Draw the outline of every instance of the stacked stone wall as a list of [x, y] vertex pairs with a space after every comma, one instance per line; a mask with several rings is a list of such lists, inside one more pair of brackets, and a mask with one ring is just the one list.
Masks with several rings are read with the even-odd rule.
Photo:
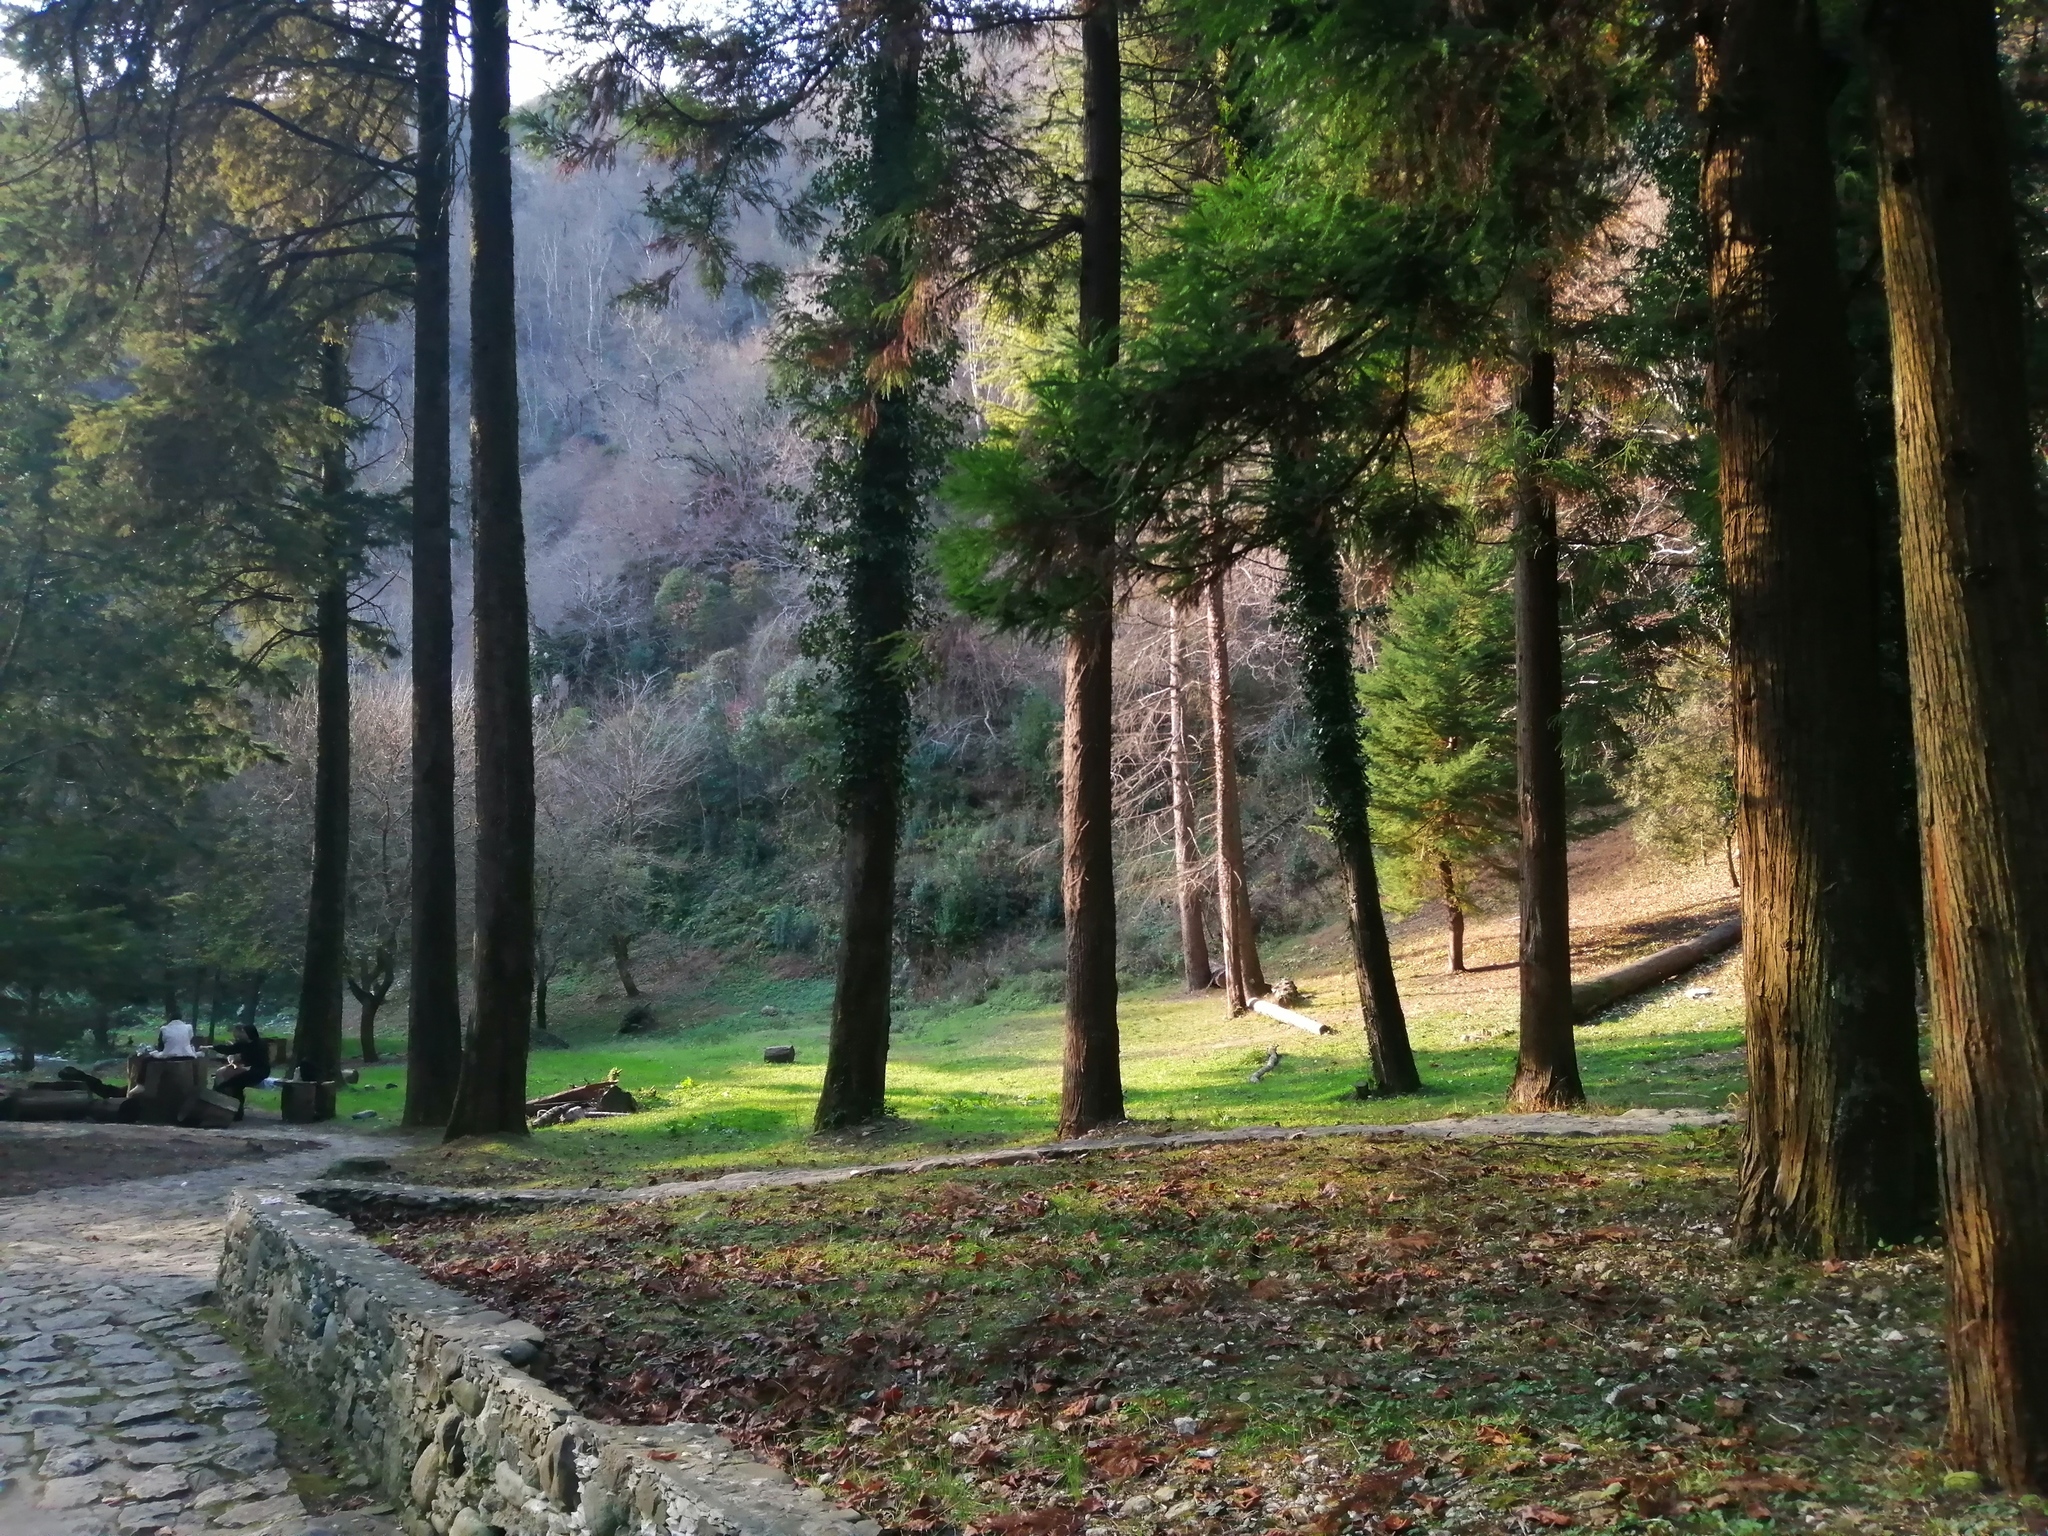
[[378, 1483], [413, 1536], [806, 1536], [879, 1536], [878, 1527], [735, 1449], [706, 1425], [617, 1426], [594, 1423], [523, 1369], [541, 1360], [547, 1343], [540, 1329], [473, 1304], [373, 1246], [341, 1218], [291, 1195], [241, 1193], [227, 1223], [218, 1286], [219, 1305], [320, 1404], [339, 1450]]

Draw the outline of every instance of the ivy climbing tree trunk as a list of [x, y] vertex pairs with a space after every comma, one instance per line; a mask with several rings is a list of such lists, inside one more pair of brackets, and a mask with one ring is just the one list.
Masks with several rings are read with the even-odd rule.
[[410, 973], [407, 1000], [407, 1077], [403, 1124], [416, 1127], [446, 1125], [453, 1103], [462, 1057], [457, 900], [450, 415], [449, 47], [451, 27], [450, 0], [420, 0], [417, 72], [417, 136], [414, 193], [414, 402], [412, 517], [412, 689]]
[[1918, 1066], [1912, 810], [1904, 782], [1872, 769], [1887, 756], [1886, 721], [1903, 708], [1882, 682], [1879, 628], [1881, 518], [1870, 457], [1859, 430], [1845, 306], [1836, 265], [1837, 222], [1826, 118], [1829, 91], [1815, 6], [1771, 0], [1725, 0], [1700, 12], [1699, 74], [1707, 135], [1701, 192], [1715, 330], [1709, 390], [1719, 446], [1739, 826], [1748, 877], [1742, 884], [1749, 1084], [1736, 1238], [1746, 1249], [1838, 1258], [1926, 1235], [1934, 1205], [1933, 1126]]
[[1202, 909], [1203, 882], [1196, 833], [1197, 814], [1190, 767], [1189, 736], [1185, 715], [1185, 600], [1176, 599], [1169, 606], [1168, 655], [1168, 762], [1175, 848], [1176, 891], [1182, 942], [1184, 985], [1190, 992], [1206, 990], [1213, 982]]
[[476, 746], [475, 1009], [446, 1135], [526, 1134], [526, 1072], [534, 976], [535, 804], [528, 615], [520, 474], [507, 0], [481, 0], [473, 11], [470, 169], [472, 234], [471, 323], [471, 468]]
[[[350, 553], [338, 503], [328, 510], [332, 525], [322, 582], [314, 601], [313, 631], [316, 650], [316, 733], [313, 838], [306, 934], [293, 1052], [299, 1074], [321, 1081], [338, 1080], [342, 1047], [350, 800], [350, 683], [348, 674]], [[320, 395], [330, 412], [347, 409], [347, 348], [337, 340], [322, 345]], [[322, 455], [322, 493], [335, 503], [347, 489], [347, 445], [339, 440]]]
[[[1369, 790], [1363, 753], [1350, 621], [1343, 602], [1339, 553], [1328, 509], [1293, 508], [1276, 506], [1286, 571], [1281, 603], [1301, 656], [1301, 686], [1315, 748], [1320, 798], [1343, 878], [1347, 919], [1364, 1028], [1377, 1091], [1382, 1094], [1413, 1094], [1421, 1087], [1393, 967], [1371, 839]], [[1284, 493], [1288, 456], [1276, 453], [1277, 477]]]
[[[1517, 697], [1517, 753], [1520, 853], [1519, 1052], [1507, 1105], [1515, 1111], [1542, 1111], [1575, 1107], [1585, 1099], [1577, 1062], [1571, 1001], [1566, 785], [1562, 747], [1563, 674], [1556, 502], [1539, 464], [1530, 466], [1515, 487], [1513, 516]], [[1543, 339], [1549, 323], [1547, 292], [1527, 304], [1516, 411], [1527, 454], [1540, 461], [1556, 428], [1556, 364]]]
[[[916, 405], [908, 384], [879, 391], [872, 401], [872, 424], [858, 446], [845, 551], [844, 631], [839, 644], [839, 811], [843, 841], [841, 932], [826, 1073], [813, 1123], [826, 1130], [873, 1121], [884, 1114], [891, 1017], [895, 884], [904, 760], [909, 736], [909, 694], [899, 650], [914, 621], [913, 581], [923, 524], [916, 475]], [[918, 196], [917, 152], [924, 37], [920, 13], [906, 5], [891, 19], [878, 54], [869, 128], [872, 160], [867, 216], [873, 229], [905, 217]], [[872, 307], [880, 315], [912, 280], [896, 243], [881, 242], [868, 262]], [[872, 343], [878, 356], [898, 337], [896, 323], [882, 319]]]
[[[1079, 493], [1091, 501], [1077, 519], [1077, 559], [1090, 591], [1070, 620], [1066, 641], [1062, 801], [1066, 951], [1065, 1041], [1059, 1132], [1069, 1137], [1124, 1118], [1117, 1002], [1111, 755], [1116, 530], [1104, 487], [1087, 486]], [[1101, 367], [1114, 361], [1121, 318], [1122, 216], [1122, 93], [1117, 0], [1085, 0], [1080, 12], [1083, 100], [1083, 149], [1078, 322], [1080, 340]]]
[[1949, 1457], [2015, 1491], [2048, 1492], [2048, 1124], [2048, 753], [2048, 627], [2027, 375], [2028, 309], [2016, 229], [1994, 10], [1988, 0], [1886, 0], [1872, 8], [1885, 282], [1890, 311], [1907, 622], [1917, 758], [1945, 1257], [1948, 1279]]
[[1232, 1016], [1247, 1011], [1251, 998], [1267, 992], [1259, 962], [1246, 879], [1240, 800], [1236, 768], [1228, 618], [1223, 588], [1228, 572], [1219, 572], [1203, 589], [1209, 653], [1209, 694], [1213, 774], [1217, 824], [1215, 863], [1219, 922], [1224, 958], [1226, 1000]]

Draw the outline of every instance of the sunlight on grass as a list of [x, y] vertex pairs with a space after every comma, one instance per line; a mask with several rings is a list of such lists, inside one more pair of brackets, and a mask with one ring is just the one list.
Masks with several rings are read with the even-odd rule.
[[[829, 982], [727, 975], [662, 1000], [660, 1034], [619, 1038], [609, 1013], [569, 1000], [556, 1004], [556, 1026], [575, 1048], [533, 1054], [529, 1082], [536, 1095], [617, 1071], [644, 1109], [626, 1121], [590, 1121], [538, 1132], [526, 1142], [414, 1151], [403, 1162], [409, 1176], [449, 1182], [495, 1179], [560, 1184], [640, 1182], [752, 1167], [831, 1163], [1045, 1140], [1052, 1135], [1059, 1086], [1061, 1013], [1038, 977], [1017, 978], [976, 1004], [946, 1003], [900, 1010], [890, 1064], [892, 1121], [864, 1133], [813, 1137], [809, 1122], [822, 1077], [829, 1013]], [[1305, 1009], [1338, 1029], [1319, 1038], [1256, 1015], [1228, 1018], [1218, 993], [1191, 997], [1169, 984], [1130, 988], [1121, 1002], [1124, 1078], [1130, 1119], [1152, 1130], [1387, 1122], [1498, 1112], [1514, 1067], [1514, 1003], [1511, 994], [1421, 1008], [1409, 1019], [1427, 1089], [1417, 1098], [1359, 1101], [1353, 1087], [1369, 1077], [1353, 986], [1338, 943], [1325, 934], [1278, 947], [1272, 972], [1291, 971], [1311, 998]], [[1742, 1086], [1739, 987], [1715, 986], [1711, 998], [1687, 998], [1691, 977], [1578, 1034], [1587, 1089], [1595, 1108], [1719, 1108]], [[403, 1067], [370, 1066], [340, 1100], [341, 1114], [378, 1110], [368, 1130], [395, 1124], [402, 1103]], [[1255, 1085], [1248, 1078], [1272, 1047], [1283, 1055], [1279, 1068]], [[764, 1064], [764, 1046], [795, 1044], [793, 1065]]]

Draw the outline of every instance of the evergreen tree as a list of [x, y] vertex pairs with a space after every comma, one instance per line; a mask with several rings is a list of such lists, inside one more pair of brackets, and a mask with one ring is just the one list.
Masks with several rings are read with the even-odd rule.
[[452, 39], [451, 0], [420, 0], [417, 25], [415, 135], [412, 194], [414, 370], [411, 671], [413, 718], [411, 817], [411, 881], [405, 1125], [444, 1126], [451, 1111], [461, 1063], [453, 679], [454, 637], [451, 495], [451, 267], [449, 214], [451, 175], [448, 54]]
[[471, 461], [476, 749], [475, 1010], [447, 1128], [448, 1139], [479, 1134], [526, 1135], [526, 1075], [534, 981], [534, 763], [525, 551], [520, 470], [508, 4], [504, 0], [486, 0], [472, 13], [470, 118], [471, 272], [470, 303]]
[[[763, 299], [785, 298], [777, 347], [780, 392], [817, 449], [801, 519], [818, 568], [818, 619], [806, 643], [830, 662], [843, 854], [839, 953], [826, 1081], [815, 1118], [820, 1129], [867, 1122], [884, 1114], [894, 949], [896, 863], [913, 682], [921, 670], [919, 589], [928, 492], [958, 434], [958, 413], [943, 391], [958, 354], [954, 318], [970, 292], [967, 273], [999, 269], [1012, 251], [1040, 247], [1065, 229], [1060, 217], [1016, 201], [1029, 164], [1003, 126], [1011, 108], [994, 89], [989, 56], [972, 54], [963, 39], [977, 28], [997, 32], [1026, 13], [989, 5], [960, 10], [903, 0], [867, 12], [819, 11], [769, 0], [721, 26], [658, 23], [635, 7], [584, 2], [570, 8], [576, 27], [607, 54], [535, 123], [538, 140], [571, 164], [601, 159], [629, 141], [674, 174], [649, 196], [648, 211], [670, 247], [688, 251], [713, 289], [735, 281]], [[773, 209], [789, 234], [821, 238], [824, 271], [808, 293], [785, 290], [780, 272], [740, 251], [732, 221], [743, 208]]]
[[1883, 516], [1857, 410], [1847, 313], [1836, 268], [1838, 225], [1827, 125], [1830, 74], [1815, 7], [1730, 0], [1701, 12], [1701, 114], [1706, 130], [1700, 194], [1715, 334], [1708, 390], [1718, 439], [1739, 832], [1746, 858], [1743, 900], [1750, 1081], [1738, 1240], [1751, 1249], [1844, 1255], [1922, 1234], [1933, 1211], [1932, 1119], [1919, 1076], [1914, 966], [1914, 875], [1906, 784], [1873, 768], [1885, 760], [1895, 702], [1883, 676]]
[[1376, 649], [1376, 664], [1361, 682], [1367, 709], [1365, 737], [1382, 844], [1399, 857], [1411, 887], [1438, 891], [1449, 931], [1449, 970], [1464, 970], [1463, 933], [1473, 877], [1482, 870], [1508, 871], [1501, 855], [1517, 841], [1517, 814], [1514, 757], [1513, 615], [1499, 558], [1488, 555], [1421, 570], [1392, 601]]
[[2026, 302], [1993, 6], [1982, 0], [1903, 0], [1873, 7], [1886, 291], [1890, 309], [1906, 599], [1928, 930], [1928, 964], [1948, 1281], [1949, 1456], [2017, 1491], [2048, 1492], [2048, 1294], [2040, 1284], [2048, 1240], [2039, 1212], [2048, 1181], [2048, 757], [2048, 633], [2035, 442], [2028, 421]]

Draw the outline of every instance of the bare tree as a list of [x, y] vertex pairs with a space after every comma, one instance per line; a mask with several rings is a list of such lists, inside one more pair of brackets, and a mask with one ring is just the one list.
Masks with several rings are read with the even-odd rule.
[[1231, 693], [1229, 624], [1225, 606], [1226, 571], [1210, 581], [1205, 589], [1204, 600], [1210, 650], [1209, 691], [1217, 825], [1216, 840], [1216, 887], [1224, 954], [1226, 996], [1232, 1014], [1245, 1012], [1251, 999], [1268, 991], [1260, 964], [1245, 873], [1245, 857], [1236, 758], [1235, 726]]
[[1185, 719], [1184, 611], [1190, 604], [1178, 599], [1169, 606], [1168, 671], [1168, 764], [1173, 821], [1176, 900], [1180, 918], [1184, 983], [1190, 991], [1206, 990], [1211, 984], [1210, 962], [1202, 910], [1203, 882], [1195, 829], [1198, 819], [1189, 764], [1189, 737]]

